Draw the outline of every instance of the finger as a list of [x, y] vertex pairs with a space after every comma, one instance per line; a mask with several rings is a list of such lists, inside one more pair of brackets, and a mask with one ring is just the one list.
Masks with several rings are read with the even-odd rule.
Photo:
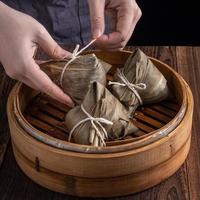
[[92, 32], [92, 37], [95, 39], [99, 37], [99, 36], [103, 34], [105, 27], [104, 11], [105, 7], [105, 0], [88, 0], [90, 13], [91, 26]]
[[111, 32], [117, 31], [116, 30], [117, 18], [117, 14], [115, 10], [108, 9], [110, 10], [106, 10], [106, 12], [105, 12], [109, 22], [109, 28]]
[[26, 85], [35, 90], [39, 90], [34, 83], [25, 77], [23, 77], [20, 81], [24, 83]]
[[[127, 10], [120, 8], [122, 9], [119, 9], [117, 16], [116, 30], [111, 33], [107, 35], [103, 35], [100, 37], [98, 39], [96, 43], [102, 46], [110, 47], [114, 45], [120, 44], [125, 41], [126, 41], [127, 37], [128, 34], [131, 28], [133, 19], [132, 15], [133, 15], [129, 10], [131, 9], [125, 9]], [[113, 27], [113, 25], [111, 26]], [[111, 29], [113, 30], [113, 28]]]
[[125, 6], [121, 6], [119, 10], [118, 9], [117, 17], [116, 32], [120, 33], [121, 37], [120, 35], [119, 38], [121, 41], [125, 41], [126, 40], [129, 33], [130, 29], [132, 29], [133, 25], [133, 21], [136, 13], [134, 11], [132, 7], [128, 7], [130, 6], [127, 4], [122, 4]]
[[112, 49], [117, 47], [121, 47], [123, 45], [121, 45], [124, 41], [121, 40], [120, 37], [121, 39], [121, 34], [117, 32], [113, 32], [107, 35], [105, 35], [105, 34], [99, 37], [95, 42], [95, 46], [101, 49]]
[[137, 11], [135, 13], [131, 28], [130, 29], [129, 34], [128, 32], [127, 38], [125, 42], [127, 43], [131, 37], [133, 33], [138, 22], [142, 15], [140, 8], [138, 7]]
[[[106, 49], [110, 51], [122, 50], [124, 46], [125, 46], [132, 35], [137, 23], [140, 18], [141, 14], [139, 13], [140, 14], [136, 14], [132, 22], [132, 25], [128, 33], [126, 40], [120, 43], [119, 41], [119, 43], [115, 43], [115, 42], [119, 36], [118, 36], [116, 32], [112, 33], [108, 35], [103, 35], [99, 38], [98, 39], [95, 43], [95, 45], [102, 49]], [[108, 38], [113, 38], [113, 40], [111, 39]]]
[[117, 17], [116, 30], [111, 33], [107, 35], [103, 35], [100, 37], [98, 39], [95, 44], [96, 45], [100, 48], [112, 49], [116, 49], [123, 48], [126, 44], [130, 38], [134, 30], [137, 23], [141, 16], [141, 12], [140, 8], [136, 5], [134, 5], [134, 11], [128, 7], [121, 7], [118, 12]]
[[38, 31], [36, 36], [36, 40], [35, 42], [49, 55], [53, 58], [58, 59], [66, 58], [67, 57], [71, 57], [71, 53], [65, 50], [58, 45], [55, 40], [54, 40], [43, 26], [41, 26]]
[[39, 60], [37, 59], [35, 60], [36, 64], [40, 65], [41, 64], [48, 62], [48, 60]]
[[66, 104], [71, 107], [75, 106], [74, 105], [74, 104], [69, 96], [64, 93], [57, 85], [53, 83], [51, 79], [42, 71], [40, 69], [38, 65], [33, 60], [29, 63], [31, 63], [31, 68], [30, 66], [29, 72], [27, 76], [27, 80], [28, 78], [40, 91], [45, 93], [55, 99], [61, 102], [62, 103]]
[[52, 61], [56, 61], [54, 59], [40, 60], [37, 59], [35, 60], [36, 64], [41, 65], [45, 63], [51, 62]]

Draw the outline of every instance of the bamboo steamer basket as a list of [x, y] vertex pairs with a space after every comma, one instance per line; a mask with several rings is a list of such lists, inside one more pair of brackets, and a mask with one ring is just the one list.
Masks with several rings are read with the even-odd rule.
[[[169, 87], [174, 90], [175, 98], [169, 102], [162, 102], [158, 104], [145, 106], [137, 111], [132, 122], [140, 128], [139, 135], [135, 135], [120, 141], [108, 141], [106, 147], [94, 147], [67, 142], [67, 134], [64, 129], [63, 122], [65, 114], [68, 110], [65, 106], [46, 96], [39, 93], [20, 83], [16, 84], [9, 97], [7, 107], [8, 118], [14, 154], [17, 162], [23, 172], [35, 182], [45, 187], [55, 191], [81, 197], [110, 197], [126, 195], [136, 192], [144, 190], [159, 183], [175, 173], [185, 160], [188, 154], [190, 146], [193, 109], [193, 97], [189, 87], [182, 77], [167, 65], [153, 58], [150, 58], [167, 79]], [[97, 57], [109, 63], [113, 66], [108, 75], [108, 80], [112, 75], [117, 67], [121, 67], [131, 53], [127, 51], [117, 52], [110, 52], [94, 51]], [[60, 70], [52, 66], [52, 61], [40, 65], [42, 69], [51, 75], [56, 73]]]

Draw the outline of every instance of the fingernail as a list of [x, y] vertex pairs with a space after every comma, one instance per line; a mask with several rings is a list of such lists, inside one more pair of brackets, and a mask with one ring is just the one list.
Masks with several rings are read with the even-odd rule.
[[72, 57], [72, 53], [71, 53], [67, 51], [63, 50], [63, 54], [62, 57], [65, 58], [71, 58]]
[[56, 55], [58, 56], [55, 56], [59, 58], [57, 59], [61, 59], [70, 57], [71, 53], [59, 46], [59, 51], [58, 49]]
[[96, 39], [102, 35], [102, 31], [100, 30], [95, 30], [93, 33], [93, 39]]
[[70, 108], [74, 108], [75, 106], [75, 104], [73, 103], [69, 103], [71, 104], [67, 104]]
[[71, 100], [72, 99], [67, 96], [66, 99], [66, 104], [70, 107], [72, 108], [76, 106], [75, 105], [73, 101]]

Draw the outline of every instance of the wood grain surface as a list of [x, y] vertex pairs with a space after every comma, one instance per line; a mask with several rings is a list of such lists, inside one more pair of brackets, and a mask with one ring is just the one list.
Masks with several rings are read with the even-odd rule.
[[[191, 87], [194, 97], [195, 106], [193, 124], [191, 149], [188, 158], [184, 164], [172, 177], [160, 184], [143, 192], [124, 197], [113, 198], [113, 200], [166, 200], [199, 200], [200, 198], [200, 137], [199, 138], [200, 126], [199, 120], [200, 98], [199, 82], [200, 76], [200, 47], [139, 47], [148, 55], [157, 58], [173, 67], [176, 71], [180, 73]], [[21, 172], [14, 159], [11, 144], [7, 142], [9, 137], [6, 116], [6, 108], [5, 108], [8, 95], [13, 83], [3, 72], [2, 67], [0, 67], [0, 199], [8, 200], [25, 199], [25, 200], [34, 199], [73, 200], [80, 198], [72, 197], [56, 193], [43, 188], [34, 183]], [[43, 59], [44, 55], [41, 53], [37, 57]], [[134, 49], [136, 47], [126, 47], [130, 50]]]

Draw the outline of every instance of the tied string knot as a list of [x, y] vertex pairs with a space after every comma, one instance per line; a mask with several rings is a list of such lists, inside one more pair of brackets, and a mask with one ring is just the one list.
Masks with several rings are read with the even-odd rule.
[[68, 62], [67, 62], [63, 68], [60, 79], [60, 85], [63, 86], [62, 83], [63, 77], [66, 69], [69, 65], [71, 63], [77, 58], [81, 56], [78, 56], [86, 49], [96, 41], [96, 39], [94, 39], [84, 47], [83, 48], [79, 50], [80, 46], [81, 45], [77, 44], [73, 52], [71, 57]]
[[[104, 124], [109, 125], [113, 125], [113, 122], [108, 120], [104, 118], [97, 118], [93, 117], [87, 112], [83, 106], [84, 105], [81, 105], [81, 109], [87, 117], [84, 119], [78, 122], [72, 129], [69, 134], [69, 137], [68, 142], [69, 140], [70, 142], [72, 135], [76, 129], [77, 128], [82, 124], [88, 121], [90, 121], [93, 128], [95, 129], [96, 133], [99, 137], [104, 147], [105, 146], [106, 146], [104, 139], [107, 139], [108, 137], [108, 135], [106, 129], [101, 125]], [[100, 127], [101, 131], [102, 130], [103, 134], [103, 136], [99, 130]]]
[[[125, 76], [123, 72], [119, 69], [117, 69], [117, 75], [123, 83], [116, 82], [110, 81], [109, 81], [108, 85], [118, 85], [123, 87], [127, 87], [134, 93], [138, 100], [141, 106], [142, 105], [143, 105], [142, 99], [141, 98], [137, 90], [145, 90], [146, 88], [146, 84], [144, 83], [136, 83], [134, 84], [129, 82], [127, 78]], [[136, 78], [138, 78], [137, 76]]]

